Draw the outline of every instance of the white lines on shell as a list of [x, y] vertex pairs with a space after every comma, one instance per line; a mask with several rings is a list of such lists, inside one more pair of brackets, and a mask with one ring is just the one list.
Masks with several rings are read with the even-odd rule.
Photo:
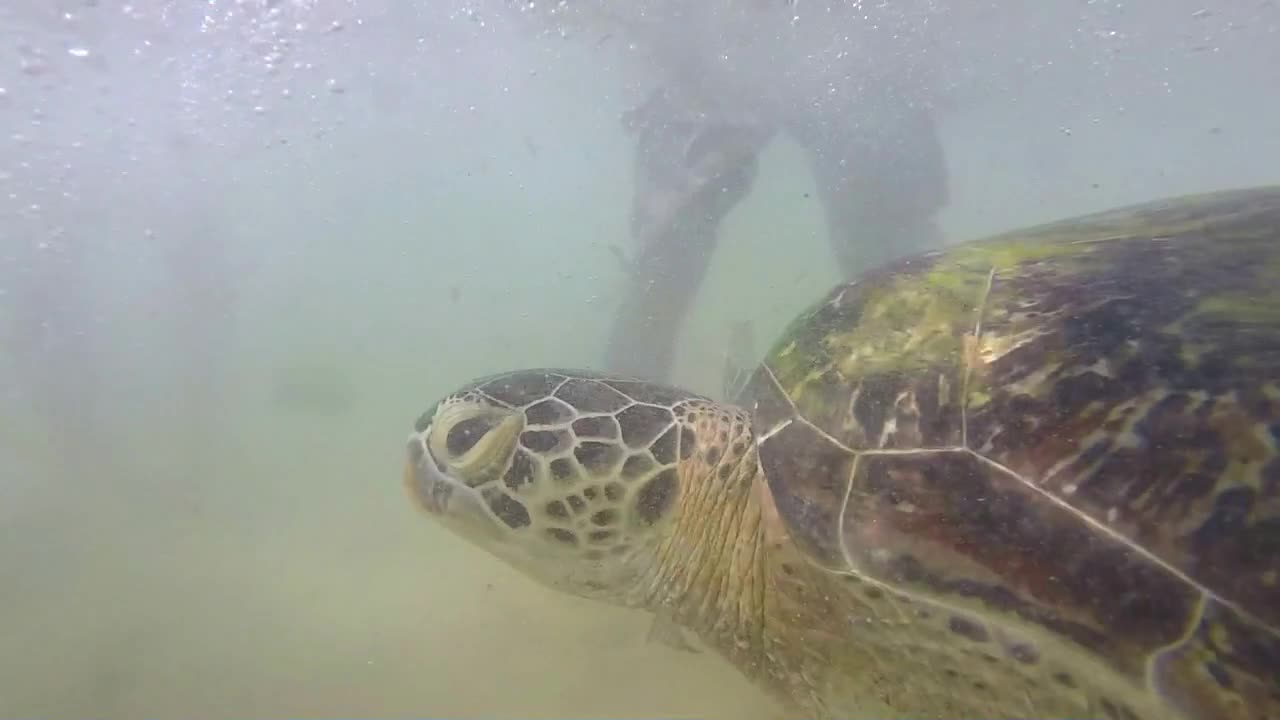
[[828, 433], [802, 416], [797, 416], [797, 420], [813, 430], [821, 436], [842, 450], [851, 454], [856, 454], [860, 451], [855, 450]]
[[[1124, 535], [1076, 508], [1057, 496], [1030, 482], [1025, 481], [1019, 475], [1000, 463], [968, 449], [967, 451], [982, 462], [1015, 478], [1050, 502], [1076, 515], [1087, 525], [1111, 539], [1124, 545], [1152, 563], [1200, 591], [1204, 595], [1254, 621], [1261, 627], [1267, 626], [1245, 609], [1219, 595], [1195, 580], [1178, 568], [1170, 564], [1150, 551], [1137, 545]], [[1280, 632], [1267, 628], [1269, 632], [1280, 638]]]
[[788, 418], [764, 432], [757, 435], [756, 444], [758, 446], [762, 444], [779, 432], [790, 426], [793, 422], [795, 418]]
[[494, 405], [515, 411], [522, 408], [501, 400], [493, 396], [486, 392], [478, 389], [474, 391], [476, 395], [488, 401]]
[[972, 372], [972, 359], [968, 355], [970, 351], [976, 354], [982, 331], [982, 322], [988, 300], [993, 286], [996, 269], [993, 265], [989, 271], [987, 281], [977, 307], [973, 335], [973, 347], [961, 349], [967, 354], [963, 359], [965, 368], [961, 391], [963, 395], [960, 399], [961, 415], [961, 446], [968, 447], [968, 433], [967, 420], [970, 380]]
[[833, 444], [843, 450], [852, 454], [857, 452], [805, 418], [796, 406], [793, 399], [784, 391], [776, 377], [768, 366], [764, 364], [763, 368], [773, 385], [786, 400], [793, 414], [793, 418], [771, 429], [757, 441], [757, 446], [766, 439], [790, 424], [793, 420], [797, 420], [813, 430]]
[[856, 451], [851, 451], [860, 456], [864, 455], [873, 456], [950, 454], [962, 452], [973, 452], [962, 446], [943, 446], [934, 448], [894, 449], [872, 449]]
[[850, 466], [849, 476], [845, 479], [846, 487], [840, 506], [839, 515], [837, 522], [837, 537], [841, 555], [845, 563], [845, 567], [851, 571], [855, 566], [854, 562], [847, 549], [847, 545], [844, 541], [845, 533], [845, 521], [851, 496], [861, 458], [856, 456]]
[[797, 416], [800, 414], [798, 409], [793, 400], [781, 385], [775, 374], [767, 364], [763, 364], [762, 367], [770, 381], [781, 397], [785, 399], [793, 415]]
[[[559, 391], [573, 379], [573, 378], [566, 376], [561, 376], [562, 378], [561, 382], [545, 397], [538, 400], [548, 399], [547, 398], [556, 396]], [[533, 402], [528, 405], [534, 404]]]

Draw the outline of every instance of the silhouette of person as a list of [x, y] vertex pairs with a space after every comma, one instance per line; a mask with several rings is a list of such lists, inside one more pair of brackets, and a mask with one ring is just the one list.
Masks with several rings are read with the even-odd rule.
[[931, 61], [926, 57], [927, 39], [909, 12], [872, 19], [833, 7], [826, 20], [784, 37], [766, 10], [745, 10], [739, 16], [682, 7], [674, 31], [654, 11], [637, 34], [661, 69], [665, 82], [622, 120], [636, 139], [628, 282], [607, 340], [605, 364], [612, 371], [659, 381], [669, 379], [680, 329], [707, 270], [722, 221], [750, 192], [758, 172], [759, 154], [780, 132], [788, 135], [805, 151], [824, 214], [831, 248], [843, 274], [847, 279], [890, 259], [941, 243], [937, 217], [948, 196], [945, 160], [931, 105]]

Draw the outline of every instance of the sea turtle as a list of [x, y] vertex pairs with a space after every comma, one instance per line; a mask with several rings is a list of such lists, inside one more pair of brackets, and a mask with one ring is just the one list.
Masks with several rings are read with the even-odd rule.
[[422, 508], [459, 534], [543, 583], [574, 594], [652, 611], [693, 632], [799, 716], [825, 718], [1089, 717], [1116, 720], [1276, 720], [1280, 712], [1280, 194], [1280, 185], [1175, 198], [1048, 224], [903, 260], [836, 288], [791, 324], [731, 405], [672, 387], [578, 370], [522, 370], [476, 380], [423, 413], [409, 440], [404, 480]]

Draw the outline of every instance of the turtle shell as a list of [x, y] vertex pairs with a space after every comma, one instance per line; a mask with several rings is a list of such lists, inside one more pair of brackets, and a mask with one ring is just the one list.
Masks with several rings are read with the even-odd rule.
[[1199, 717], [1280, 718], [1280, 272], [1280, 186], [1177, 198], [1061, 221], [903, 260], [836, 289], [795, 321], [752, 376], [743, 403], [754, 412], [762, 463], [775, 504], [803, 551], [819, 564], [991, 617], [1032, 624], [1085, 649]]

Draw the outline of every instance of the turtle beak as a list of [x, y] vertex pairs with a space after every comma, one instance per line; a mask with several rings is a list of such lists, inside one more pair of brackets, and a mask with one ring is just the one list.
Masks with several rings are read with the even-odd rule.
[[455, 486], [437, 468], [426, 447], [423, 433], [412, 433], [407, 443], [405, 462], [403, 472], [403, 481], [407, 490], [418, 506], [430, 514], [437, 515], [444, 513]]

